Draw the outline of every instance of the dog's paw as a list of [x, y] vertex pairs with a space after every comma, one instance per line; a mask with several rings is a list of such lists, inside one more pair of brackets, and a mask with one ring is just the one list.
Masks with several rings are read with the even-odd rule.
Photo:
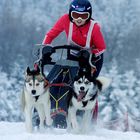
[[76, 134], [80, 134], [81, 132], [79, 128], [78, 129], [76, 128], [74, 129], [73, 130], [72, 128], [71, 133]]
[[26, 130], [28, 133], [32, 133], [33, 131], [33, 127], [30, 122], [27, 122], [26, 120], [25, 124]]
[[46, 119], [46, 125], [50, 127], [50, 125], [51, 127], [53, 123], [53, 119], [49, 118], [51, 119]]
[[74, 133], [79, 133], [80, 129], [78, 123], [72, 123], [72, 128]]
[[45, 126], [41, 126], [40, 128], [39, 126], [39, 132], [41, 133], [45, 133], [46, 129], [45, 130]]
[[27, 128], [27, 132], [29, 133], [33, 133], [33, 129], [31, 128]]

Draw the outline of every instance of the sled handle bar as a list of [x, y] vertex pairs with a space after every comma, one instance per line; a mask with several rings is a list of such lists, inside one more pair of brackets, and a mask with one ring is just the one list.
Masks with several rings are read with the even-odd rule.
[[52, 47], [55, 49], [53, 50], [62, 49], [67, 49], [68, 51], [68, 49], [80, 51], [82, 48], [75, 46], [67, 45], [63, 45], [61, 46], [56, 46]]
[[[60, 49], [66, 49], [69, 50], [67, 49], [75, 50], [79, 51], [83, 49], [83, 48], [77, 46], [67, 45], [60, 45], [56, 46], [52, 46], [52, 47], [54, 51]], [[36, 44], [36, 46], [47, 47], [49, 45], [43, 44]]]
[[[54, 46], [52, 47], [54, 51], [52, 54], [55, 53], [56, 50], [60, 49], [73, 50], [79, 51], [82, 50], [87, 50], [88, 51], [93, 49], [89, 48], [88, 49], [86, 48], [82, 48], [78, 46], [66, 45], [57, 45], [59, 46]], [[43, 44], [36, 44], [36, 46], [41, 46], [41, 48], [42, 46], [41, 51], [43, 47], [47, 47], [49, 45]], [[93, 67], [95, 67], [92, 63], [91, 61], [92, 55], [91, 53], [89, 59], [89, 64]], [[53, 65], [57, 62], [50, 62], [47, 64]], [[40, 59], [42, 57], [41, 55]]]
[[[67, 45], [59, 45], [57, 46], [52, 46], [53, 52], [52, 50], [51, 55], [57, 51], [55, 50], [63, 49], [70, 50], [74, 50], [79, 51], [83, 49], [83, 48], [77, 46]], [[36, 60], [36, 64], [37, 63], [42, 59], [42, 51], [43, 47], [46, 47], [50, 45], [44, 44], [37, 44], [35, 45], [41, 47], [37, 50], [39, 50], [39, 55], [40, 53], [38, 60]], [[50, 62], [47, 64], [51, 64], [53, 65], [56, 63], [54, 62]]]

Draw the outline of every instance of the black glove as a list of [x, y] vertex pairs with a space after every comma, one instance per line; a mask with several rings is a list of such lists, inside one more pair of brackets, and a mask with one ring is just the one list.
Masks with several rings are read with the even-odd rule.
[[78, 56], [77, 54], [79, 61], [84, 61], [84, 62], [89, 60], [89, 56], [90, 56], [89, 52], [86, 50], [81, 50], [80, 52], [79, 50]]
[[82, 69], [86, 69], [86, 71], [89, 67], [90, 69], [89, 60], [90, 55], [89, 52], [86, 50], [83, 50], [79, 51], [79, 53], [77, 55], [80, 69], [81, 68]]
[[51, 57], [52, 53], [54, 53], [55, 52], [52, 46], [45, 46], [42, 50], [42, 65], [49, 64], [50, 61], [51, 63], [52, 58]]
[[48, 46], [43, 47], [42, 52], [42, 57], [44, 55], [48, 55], [49, 56], [53, 53], [55, 52], [52, 46], [48, 45]]

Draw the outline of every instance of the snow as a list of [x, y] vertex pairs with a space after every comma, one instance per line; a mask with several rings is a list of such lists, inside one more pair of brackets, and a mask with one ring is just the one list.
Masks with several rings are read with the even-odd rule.
[[[78, 138], [82, 139], [107, 140], [122, 140], [120, 139], [135, 140], [140, 139], [140, 133], [132, 132], [119, 132], [124, 130], [124, 122], [126, 121], [125, 114], [128, 115], [129, 130], [140, 132], [140, 83], [139, 76], [140, 78], [139, 43], [139, 24], [140, 0], [127, 1], [125, 0], [111, 0], [113, 1], [103, 0], [103, 2], [90, 0], [93, 6], [93, 17], [101, 23], [107, 44], [107, 50], [106, 61], [109, 63], [104, 63], [104, 68], [108, 68], [102, 74], [113, 79], [109, 89], [99, 97], [99, 117], [108, 129], [108, 125], [115, 126], [118, 131], [114, 131], [98, 128], [89, 134], [83, 134], [85, 135], [67, 133], [67, 131], [58, 129], [48, 130], [44, 132], [36, 132], [33, 134], [26, 133], [23, 123], [17, 123], [1, 122], [4, 121], [23, 121], [23, 116], [20, 107], [20, 96], [24, 81], [24, 68], [27, 63], [29, 64], [28, 60], [32, 60], [32, 54], [31, 56], [33, 42], [39, 43], [42, 39], [42, 35], [47, 31], [60, 16], [68, 11], [70, 1], [56, 0], [55, 1], [49, 0], [36, 1], [32, 0], [14, 0], [10, 1], [0, 0], [0, 16], [1, 20], [0, 24], [2, 28], [0, 29], [1, 35], [1, 47], [0, 45], [1, 59], [0, 78], [0, 140], [29, 140], [33, 137], [33, 140], [40, 139], [46, 139], [50, 140], [55, 139], [72, 139], [74, 140]], [[64, 40], [62, 35], [55, 43], [62, 44]], [[2, 71], [3, 67], [8, 69], [4, 72]], [[116, 63], [110, 61], [110, 60], [114, 61], [114, 58], [117, 59]], [[10, 51], [10, 56], [7, 50], [11, 50], [12, 45], [12, 51]], [[9, 34], [4, 38], [8, 31]], [[13, 31], [15, 32], [15, 36], [13, 36]], [[8, 75], [7, 71], [12, 75]], [[12, 65], [11, 69], [8, 67]]]
[[101, 128], [97, 128], [92, 131], [94, 132], [90, 132], [89, 134], [77, 134], [69, 133], [65, 130], [67, 129], [58, 129], [54, 128], [50, 129], [47, 129], [43, 132], [39, 132], [37, 131], [33, 133], [27, 133], [25, 129], [24, 123], [22, 122], [0, 122], [0, 140], [46, 140], [44, 139], [49, 140], [79, 140], [77, 139], [84, 140], [121, 140], [140, 140], [140, 133], [134, 132], [125, 132], [108, 130]]

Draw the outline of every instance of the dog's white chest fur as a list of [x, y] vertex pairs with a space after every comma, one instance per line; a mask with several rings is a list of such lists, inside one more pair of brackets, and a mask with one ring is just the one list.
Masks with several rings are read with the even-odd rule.
[[92, 101], [88, 101], [82, 102], [83, 101], [78, 102], [76, 98], [72, 98], [72, 103], [75, 108], [81, 110], [86, 110], [93, 109], [95, 105], [96, 101], [97, 100]]
[[33, 96], [27, 92], [25, 92], [25, 96], [27, 104], [30, 103], [28, 104], [34, 107], [35, 107], [44, 103], [45, 100], [47, 104], [48, 102], [49, 104], [49, 99], [50, 97], [49, 92], [45, 92], [38, 96]]

